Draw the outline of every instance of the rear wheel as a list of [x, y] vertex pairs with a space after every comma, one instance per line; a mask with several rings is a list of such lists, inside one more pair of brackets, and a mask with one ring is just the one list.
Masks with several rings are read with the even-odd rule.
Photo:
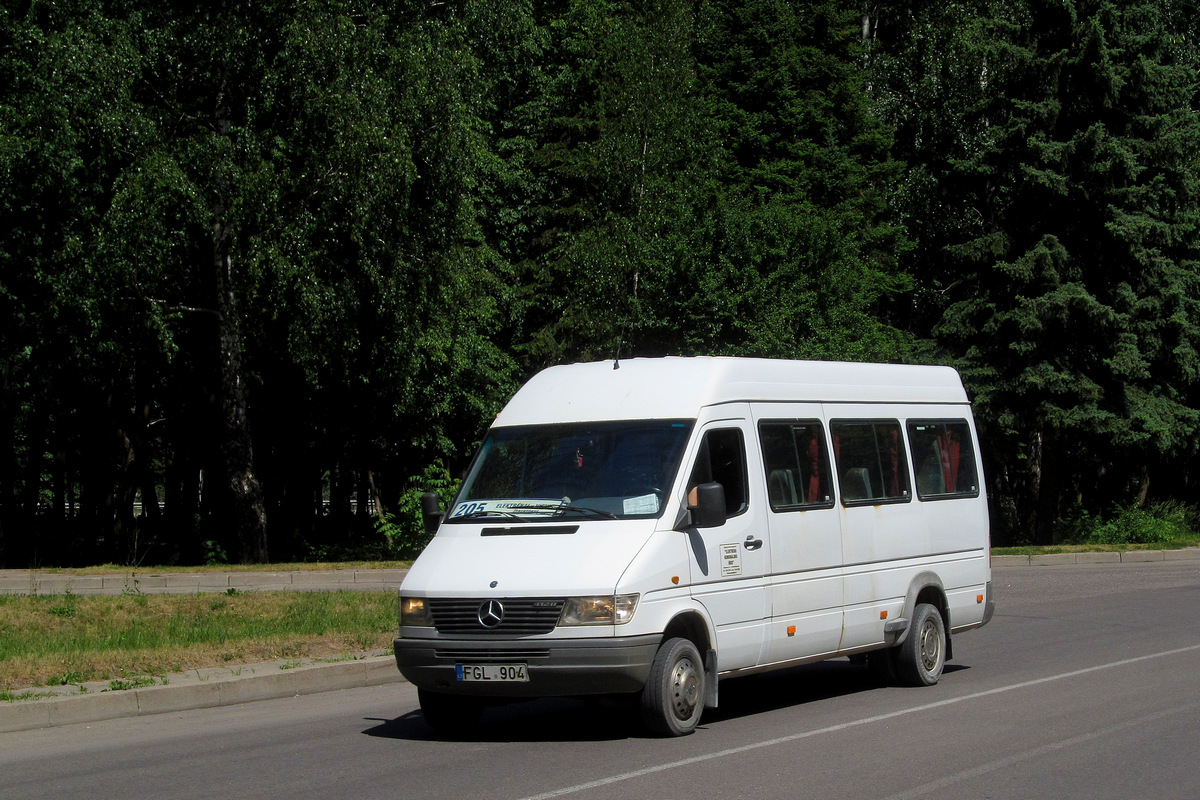
[[930, 686], [937, 683], [945, 665], [947, 642], [944, 621], [938, 608], [930, 604], [920, 603], [914, 610], [912, 627], [897, 653], [897, 672], [901, 682], [911, 686]]
[[661, 646], [652, 665], [650, 676], [643, 690], [641, 701], [643, 721], [653, 733], [665, 736], [680, 736], [692, 733], [698, 724], [704, 705], [706, 679], [703, 660], [697, 648], [690, 640], [674, 637]]
[[427, 722], [439, 735], [456, 738], [466, 735], [475, 730], [480, 720], [483, 710], [483, 702], [478, 698], [440, 693], [418, 688], [418, 697], [422, 712]]

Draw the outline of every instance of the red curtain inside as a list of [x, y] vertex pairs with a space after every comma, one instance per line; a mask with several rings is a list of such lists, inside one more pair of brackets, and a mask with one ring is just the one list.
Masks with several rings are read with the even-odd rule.
[[941, 459], [941, 463], [946, 493], [952, 493], [956, 491], [956, 482], [959, 469], [961, 446], [961, 441], [956, 433], [946, 430], [937, 437]]
[[807, 502], [812, 503], [820, 501], [820, 451], [817, 439], [815, 437], [809, 440], [808, 450], [808, 454], [810, 465], [810, 475], [809, 484], [807, 492]]
[[888, 497], [900, 497], [901, 491], [899, 477], [900, 477], [899, 428], [892, 428], [888, 443], [891, 471], [891, 476]]

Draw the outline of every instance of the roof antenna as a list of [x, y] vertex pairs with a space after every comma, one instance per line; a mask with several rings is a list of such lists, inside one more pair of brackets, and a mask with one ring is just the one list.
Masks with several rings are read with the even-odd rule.
[[[617, 370], [621, 367], [619, 362], [621, 345], [624, 336], [626, 323], [623, 321], [618, 339], [616, 352], [614, 358], [613, 370]], [[637, 298], [639, 273], [635, 271], [634, 276], [633, 297], [635, 312], [637, 308]]]

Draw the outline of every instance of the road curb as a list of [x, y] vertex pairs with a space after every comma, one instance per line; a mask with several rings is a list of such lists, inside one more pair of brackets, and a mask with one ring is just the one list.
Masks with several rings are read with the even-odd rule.
[[1140, 563], [1170, 561], [1185, 561], [1200, 560], [1200, 547], [1172, 550], [1148, 550], [1140, 551], [1063, 553], [1039, 555], [1008, 555], [992, 556], [991, 563], [993, 568], [1012, 566], [1040, 566], [1117, 563]]
[[55, 727], [65, 725], [222, 706], [352, 688], [404, 682], [391, 654], [331, 663], [311, 663], [288, 668], [289, 661], [220, 670], [202, 670], [170, 676], [168, 684], [125, 690], [102, 690], [62, 697], [49, 697], [0, 703], [0, 733]]

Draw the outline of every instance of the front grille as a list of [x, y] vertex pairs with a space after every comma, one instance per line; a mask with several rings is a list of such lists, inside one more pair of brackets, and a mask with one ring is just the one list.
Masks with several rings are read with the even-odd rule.
[[439, 649], [435, 651], [435, 658], [452, 660], [459, 662], [497, 662], [504, 663], [516, 661], [545, 660], [549, 658], [549, 650], [469, 650]]
[[[501, 598], [487, 599], [431, 598], [430, 605], [434, 625], [440, 634], [532, 635], [549, 633], [555, 628], [565, 602], [564, 598]], [[481, 608], [497, 601], [502, 608], [499, 624], [489, 627], [480, 622]]]

